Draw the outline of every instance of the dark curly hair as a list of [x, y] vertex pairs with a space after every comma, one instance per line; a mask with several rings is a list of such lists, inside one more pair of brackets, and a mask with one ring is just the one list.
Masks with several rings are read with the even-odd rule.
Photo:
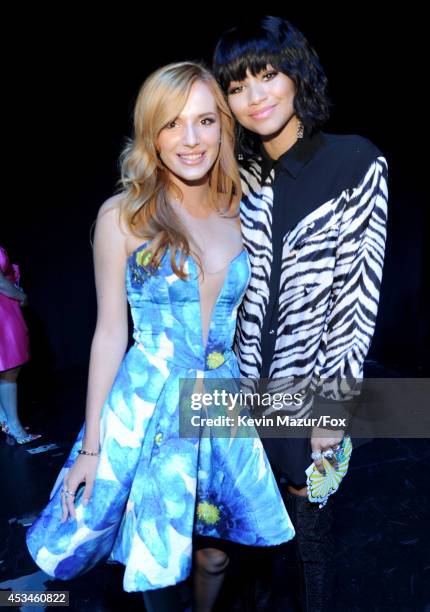
[[[257, 19], [244, 19], [244, 23], [223, 33], [216, 46], [213, 57], [213, 71], [221, 87], [226, 95], [231, 81], [245, 80], [247, 68], [254, 77], [269, 64], [292, 79], [295, 83], [296, 91], [293, 104], [297, 117], [302, 121], [305, 131], [310, 135], [324, 124], [329, 119], [329, 109], [332, 104], [326, 92], [328, 82], [316, 52], [310, 45], [304, 35], [288, 21], [279, 17], [265, 16]], [[236, 123], [237, 137], [237, 153], [247, 157], [258, 152], [259, 137]]]

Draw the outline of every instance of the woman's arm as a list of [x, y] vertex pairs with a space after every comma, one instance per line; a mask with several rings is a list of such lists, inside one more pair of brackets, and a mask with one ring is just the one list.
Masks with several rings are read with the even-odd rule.
[[319, 382], [314, 403], [312, 416], [316, 417], [325, 414], [340, 418], [349, 416], [348, 403], [359, 394], [364, 362], [373, 336], [377, 314], [385, 251], [388, 191], [388, 166], [385, 158], [380, 156], [372, 162], [358, 186], [351, 190], [342, 220], [331, 299], [317, 362], [322, 364], [319, 374]]
[[25, 298], [25, 293], [21, 290], [17, 289], [13, 282], [12, 282], [6, 278], [0, 269], [0, 293], [17, 300], [21, 301]]
[[101, 410], [111, 388], [127, 347], [128, 335], [127, 297], [125, 283], [125, 275], [127, 255], [125, 244], [125, 236], [119, 225], [119, 212], [116, 205], [117, 197], [115, 196], [106, 201], [101, 207], [98, 213], [94, 237], [94, 266], [97, 301], [97, 323], [91, 346], [86, 404], [85, 429], [83, 449], [99, 451], [99, 427]]
[[[370, 166], [358, 186], [351, 190], [343, 216], [337, 253], [332, 292], [330, 304], [317, 361], [322, 364], [313, 403], [311, 417], [316, 418], [327, 415], [332, 421], [312, 428], [311, 447], [313, 452], [325, 451], [340, 442], [349, 423], [351, 400], [360, 393], [360, 384], [363, 374], [363, 365], [372, 340], [376, 320], [385, 251], [388, 191], [388, 166], [385, 157], [379, 156]], [[320, 473], [325, 474], [322, 459], [314, 459], [315, 464]], [[336, 466], [337, 460], [335, 455], [331, 460]], [[345, 419], [345, 424], [341, 426], [339, 419]]]

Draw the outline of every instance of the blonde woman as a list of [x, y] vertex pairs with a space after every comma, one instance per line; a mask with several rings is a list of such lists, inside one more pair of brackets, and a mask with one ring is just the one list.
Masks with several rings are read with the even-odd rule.
[[[260, 546], [277, 545], [295, 536], [286, 510], [272, 523], [272, 509], [283, 504], [259, 438], [188, 438], [179, 436], [179, 379], [239, 378], [239, 372], [232, 346], [238, 308], [249, 281], [250, 268], [239, 225], [240, 182], [234, 156], [234, 121], [212, 73], [199, 64], [186, 62], [165, 66], [149, 76], [138, 94], [134, 115], [134, 135], [122, 153], [121, 191], [100, 206], [93, 245], [98, 307], [97, 323], [91, 350], [85, 422], [52, 489], [49, 503], [27, 532], [27, 545], [36, 563], [47, 573], [58, 579], [70, 579], [88, 570], [101, 560], [125, 564], [124, 591], [143, 591], [147, 610], [181, 609], [176, 592], [168, 589], [190, 576], [195, 549], [194, 610], [212, 610], [229, 559], [224, 544], [231, 542]], [[127, 299], [132, 310], [134, 343], [124, 356], [127, 344]]]

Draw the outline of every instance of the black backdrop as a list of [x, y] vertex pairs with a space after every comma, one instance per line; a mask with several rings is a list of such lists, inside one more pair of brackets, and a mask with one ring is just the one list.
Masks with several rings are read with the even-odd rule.
[[[87, 367], [96, 317], [96, 304], [89, 230], [103, 201], [112, 194], [118, 175], [117, 159], [126, 136], [130, 134], [133, 104], [140, 85], [151, 71], [166, 63], [187, 59], [203, 59], [209, 62], [219, 32], [247, 17], [242, 11], [229, 11], [218, 2], [185, 9], [183, 5], [151, 7], [151, 12], [122, 4], [90, 14], [87, 9], [26, 9], [10, 18], [8, 26], [6, 86], [8, 107], [3, 117], [3, 154], [6, 159], [6, 195], [2, 206], [0, 242], [8, 251], [12, 261], [21, 264], [22, 284], [29, 295], [29, 306], [24, 310], [31, 332], [33, 360], [30, 367], [46, 376]], [[425, 133], [428, 113], [423, 52], [426, 34], [419, 29], [424, 17], [412, 13], [375, 14], [375, 4], [343, 5], [343, 9], [319, 9], [298, 3], [291, 10], [285, 2], [282, 8], [265, 2], [265, 13], [284, 16], [302, 30], [318, 53], [329, 80], [329, 93], [334, 103], [330, 121], [323, 129], [328, 132], [359, 134], [371, 139], [386, 155], [389, 166], [389, 224], [384, 274], [376, 331], [368, 358], [413, 375], [428, 375], [428, 319], [429, 303], [424, 279], [429, 280], [427, 204], [424, 193], [427, 170]]]

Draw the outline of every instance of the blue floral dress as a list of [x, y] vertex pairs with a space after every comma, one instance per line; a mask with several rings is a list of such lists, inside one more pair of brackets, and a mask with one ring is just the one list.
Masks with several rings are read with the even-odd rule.
[[232, 348], [237, 312], [250, 278], [250, 266], [246, 249], [231, 261], [212, 313], [206, 348], [202, 342], [202, 328], [197, 264], [191, 256], [185, 259], [185, 270], [191, 277], [182, 281], [172, 270], [169, 250], [165, 253], [155, 273], [147, 273], [145, 242], [127, 259], [126, 288], [134, 325], [133, 336], [135, 342], [125, 354], [101, 412], [100, 429], [100, 455], [92, 494], [87, 507], [82, 504], [83, 485], [78, 489], [75, 499], [76, 516], [63, 523], [60, 493], [64, 477], [78, 455], [85, 429], [84, 423], [51, 491], [49, 502], [25, 534], [30, 554], [41, 569], [52, 577], [69, 580], [89, 570], [101, 560], [125, 565], [123, 585], [125, 591], [144, 591], [168, 586], [187, 579], [191, 571], [193, 534], [216, 537], [254, 546], [278, 545], [291, 539], [295, 534], [259, 437], [225, 437], [196, 434], [192, 438], [179, 435], [180, 379], [240, 379], [240, 373]]

